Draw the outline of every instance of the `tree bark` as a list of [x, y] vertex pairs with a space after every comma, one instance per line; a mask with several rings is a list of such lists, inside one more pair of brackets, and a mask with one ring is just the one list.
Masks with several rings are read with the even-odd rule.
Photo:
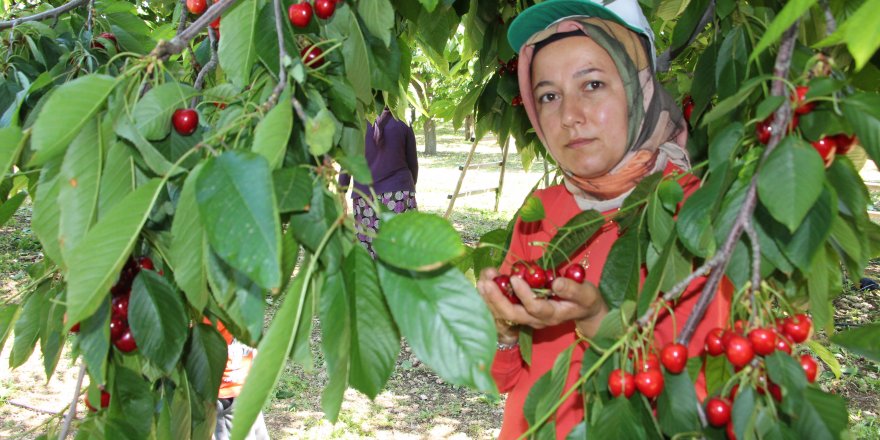
[[428, 118], [424, 124], [424, 128], [425, 146], [424, 153], [428, 155], [432, 155], [437, 153], [436, 128], [435, 122], [433, 118]]

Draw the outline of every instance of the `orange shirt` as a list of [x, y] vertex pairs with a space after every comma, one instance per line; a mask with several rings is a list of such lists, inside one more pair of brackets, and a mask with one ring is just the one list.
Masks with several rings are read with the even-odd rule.
[[[221, 322], [217, 321], [217, 329], [226, 341], [228, 354], [226, 366], [222, 378], [218, 396], [218, 399], [233, 398], [238, 396], [253, 362], [253, 358], [255, 354], [255, 350], [235, 340], [232, 335]], [[204, 323], [211, 324], [211, 322], [206, 318]]]
[[[492, 368], [492, 373], [500, 392], [508, 392], [500, 439], [515, 439], [529, 428], [523, 413], [523, 406], [530, 389], [541, 376], [551, 369], [557, 356], [575, 342], [574, 323], [570, 321], [559, 325], [533, 331], [532, 365], [523, 363], [519, 349], [497, 352]], [[559, 228], [580, 211], [573, 197], [562, 184], [534, 192], [546, 209], [546, 218], [539, 223], [525, 224], [517, 220], [509, 251], [501, 269], [502, 273], [509, 273], [511, 265], [519, 260], [537, 260], [545, 251], [539, 244], [549, 242]], [[617, 223], [608, 222], [572, 260], [586, 265], [586, 281], [598, 285], [605, 262], [612, 246], [618, 237]], [[697, 328], [688, 347], [690, 357], [701, 355], [705, 336], [713, 327], [724, 327], [728, 317], [732, 286], [725, 280], [704, 318]], [[579, 393], [575, 393], [557, 410], [556, 421], [557, 438], [565, 438], [569, 431], [583, 419], [583, 402]], [[680, 330], [694, 306], [706, 278], [701, 278], [692, 283], [679, 300], [675, 310], [677, 330]], [[666, 314], [659, 318], [655, 330], [657, 348], [674, 340], [671, 317]], [[578, 344], [574, 350], [565, 389], [569, 389], [579, 376], [586, 344]], [[699, 180], [686, 178], [681, 181], [687, 196], [698, 188]], [[697, 383], [698, 399], [705, 399], [705, 379], [701, 371]], [[666, 175], [676, 169], [671, 166], [666, 168]], [[616, 211], [602, 213], [607, 216]]]

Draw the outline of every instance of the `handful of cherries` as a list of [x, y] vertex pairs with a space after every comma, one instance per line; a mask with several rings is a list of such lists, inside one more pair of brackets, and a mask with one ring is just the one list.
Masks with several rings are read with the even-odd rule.
[[513, 290], [509, 277], [517, 276], [525, 280], [530, 287], [537, 290], [536, 294], [543, 297], [548, 297], [554, 299], [559, 298], [552, 294], [551, 288], [553, 281], [557, 278], [562, 277], [567, 278], [579, 283], [583, 283], [586, 275], [586, 269], [581, 265], [576, 263], [568, 265], [564, 269], [558, 268], [551, 268], [543, 269], [534, 261], [520, 261], [511, 266], [511, 272], [508, 276], [504, 274], [496, 276], [493, 280], [512, 304], [520, 304], [520, 301]]

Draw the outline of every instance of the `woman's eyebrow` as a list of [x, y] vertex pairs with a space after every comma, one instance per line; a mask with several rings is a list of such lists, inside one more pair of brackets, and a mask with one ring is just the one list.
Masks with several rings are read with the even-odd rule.
[[[603, 72], [603, 70], [599, 68], [595, 67], [589, 67], [575, 72], [572, 78], [577, 79], [592, 73], [597, 72]], [[533, 91], [543, 86], [548, 86], [552, 85], [552, 81], [547, 80], [543, 80], [536, 83], [533, 87]]]

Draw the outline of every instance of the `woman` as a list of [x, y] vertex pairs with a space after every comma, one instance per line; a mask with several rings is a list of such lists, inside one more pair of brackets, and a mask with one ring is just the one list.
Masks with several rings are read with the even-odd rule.
[[[367, 126], [365, 141], [365, 157], [373, 178], [373, 189], [378, 197], [377, 201], [390, 211], [398, 213], [417, 208], [415, 190], [418, 174], [418, 163], [415, 136], [411, 127], [393, 117], [389, 109], [385, 107], [374, 123]], [[375, 259], [375, 254], [372, 248], [372, 241], [377, 232], [380, 223], [378, 214], [363, 197], [371, 197], [371, 189], [366, 185], [355, 181], [355, 189], [352, 193], [352, 202], [356, 224], [359, 229], [358, 237], [361, 243]], [[351, 179], [348, 174], [340, 174], [339, 184], [342, 191], [346, 191]]]
[[[499, 348], [491, 371], [501, 392], [509, 392], [500, 438], [515, 438], [529, 428], [521, 412], [528, 392], [537, 379], [551, 368], [556, 356], [579, 339], [576, 333], [591, 339], [608, 311], [596, 286], [600, 278], [606, 258], [619, 233], [612, 216], [642, 178], [652, 173], [681, 174], [689, 168], [686, 150], [687, 127], [676, 105], [661, 87], [653, 72], [653, 37], [636, 0], [615, 0], [606, 6], [586, 0], [547, 0], [524, 11], [512, 23], [507, 34], [512, 46], [519, 49], [519, 83], [524, 107], [537, 134], [565, 174], [564, 184], [535, 192], [548, 213], [538, 226], [517, 221], [507, 257], [499, 271], [492, 268], [482, 271], [477, 287], [496, 319]], [[540, 244], [549, 242], [558, 228], [582, 210], [601, 211], [608, 221], [571, 259], [586, 266], [586, 280], [582, 285], [566, 278], [556, 278], [551, 289], [562, 301], [549, 301], [537, 298], [523, 279], [512, 276], [511, 284], [522, 305], [512, 305], [492, 280], [500, 273], [510, 273], [511, 265], [520, 260], [537, 260], [545, 251]], [[688, 355], [698, 356], [707, 331], [725, 324], [729, 307], [729, 292], [723, 292], [715, 300], [693, 336]], [[583, 418], [583, 401], [576, 392], [559, 409], [555, 418], [557, 438], [564, 438]], [[693, 306], [704, 279], [692, 284], [675, 307], [676, 321], [682, 326]], [[523, 362], [517, 343], [520, 326], [533, 327], [532, 365]], [[658, 348], [674, 339], [671, 317], [665, 315], [654, 328]], [[578, 378], [586, 342], [575, 346], [566, 389]], [[691, 176], [679, 180], [687, 195], [697, 189], [699, 182]]]

